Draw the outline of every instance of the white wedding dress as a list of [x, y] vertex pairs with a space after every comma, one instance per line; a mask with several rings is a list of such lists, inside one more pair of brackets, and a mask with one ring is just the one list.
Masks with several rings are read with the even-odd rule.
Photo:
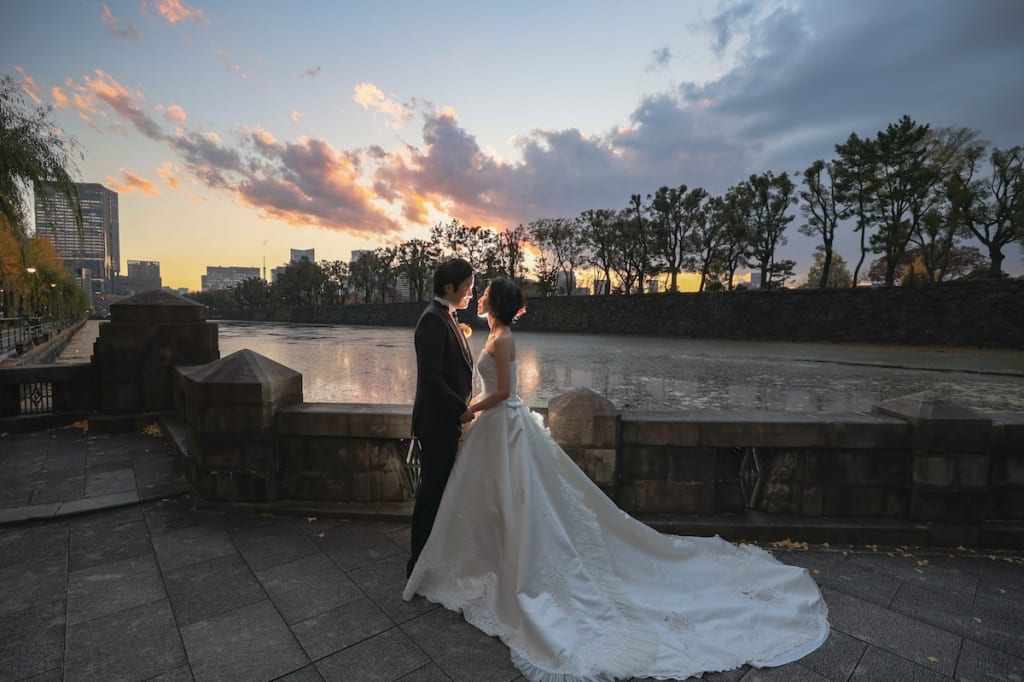
[[[403, 598], [410, 601], [416, 593], [462, 614], [468, 622], [509, 646], [513, 664], [530, 680], [548, 682], [605, 681], [632, 677], [683, 679], [703, 672], [729, 670], [747, 663], [760, 667], [782, 665], [808, 654], [824, 642], [828, 634], [827, 609], [815, 582], [804, 569], [783, 565], [759, 547], [731, 544], [717, 537], [682, 537], [660, 534], [619, 509], [573, 462], [550, 436], [541, 419], [515, 397], [516, 367], [512, 362], [512, 398], [479, 415], [465, 435], [430, 536], [405, 587]], [[496, 388], [495, 359], [484, 351], [477, 364], [486, 391]]]

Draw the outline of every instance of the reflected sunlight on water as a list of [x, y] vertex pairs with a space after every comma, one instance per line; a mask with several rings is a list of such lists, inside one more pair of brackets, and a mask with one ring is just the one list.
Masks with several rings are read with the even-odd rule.
[[[545, 405], [550, 398], [574, 387], [586, 386], [627, 410], [720, 409], [750, 409], [826, 411], [861, 411], [879, 401], [924, 390], [933, 390], [980, 409], [1024, 412], [1024, 353], [1012, 351], [753, 342], [518, 332], [516, 336], [520, 393], [528, 405]], [[417, 377], [411, 328], [299, 325], [219, 321], [221, 356], [245, 347], [303, 373], [304, 397], [307, 402], [362, 402], [411, 404]], [[475, 354], [481, 350], [487, 335], [479, 331], [469, 339]]]

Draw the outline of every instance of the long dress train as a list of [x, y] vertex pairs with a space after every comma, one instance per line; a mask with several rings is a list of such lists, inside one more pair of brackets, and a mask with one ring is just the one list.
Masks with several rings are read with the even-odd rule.
[[[823, 643], [828, 636], [827, 608], [813, 579], [801, 568], [784, 565], [760, 548], [748, 545], [735, 546], [717, 537], [683, 537], [660, 534], [617, 508], [552, 439], [541, 418], [515, 397], [516, 369], [512, 363], [512, 398], [479, 415], [465, 436], [428, 541], [402, 593], [406, 601], [418, 594], [457, 612], [486, 634], [499, 637], [510, 649], [513, 664], [532, 682], [605, 681], [633, 677], [680, 679], [710, 671], [729, 670], [748, 663], [760, 667], [781, 665], [805, 656]], [[484, 351], [477, 362], [485, 391], [495, 390], [495, 360]]]

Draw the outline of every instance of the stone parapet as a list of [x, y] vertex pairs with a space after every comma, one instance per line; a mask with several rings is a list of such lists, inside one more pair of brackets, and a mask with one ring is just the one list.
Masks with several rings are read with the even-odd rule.
[[98, 372], [99, 408], [105, 414], [123, 414], [173, 410], [173, 368], [178, 365], [193, 365], [211, 362], [219, 357], [217, 326], [204, 320], [204, 309], [201, 305], [178, 296], [157, 290], [143, 293], [111, 305], [111, 320], [100, 325], [98, 337], [94, 345], [92, 363]]
[[399, 502], [410, 499], [413, 491], [404, 460], [408, 438], [411, 431], [411, 406], [307, 403], [291, 406], [278, 413], [279, 470], [281, 495], [293, 500], [343, 502]]
[[242, 502], [277, 500], [279, 479], [276, 439], [276, 416], [279, 410], [302, 401], [302, 375], [246, 348], [206, 365], [179, 368], [180, 408], [187, 431], [188, 456], [186, 460], [186, 474], [203, 499]]

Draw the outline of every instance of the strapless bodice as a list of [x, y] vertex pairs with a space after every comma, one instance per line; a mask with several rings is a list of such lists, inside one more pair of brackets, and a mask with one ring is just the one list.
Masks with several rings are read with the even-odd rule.
[[[497, 389], [497, 373], [496, 362], [493, 356], [489, 353], [485, 351], [481, 351], [477, 361], [477, 367], [478, 373], [482, 382], [482, 392], [488, 395]], [[516, 366], [515, 360], [511, 362], [510, 375], [511, 382], [509, 394], [509, 398], [516, 398], [518, 389]]]

